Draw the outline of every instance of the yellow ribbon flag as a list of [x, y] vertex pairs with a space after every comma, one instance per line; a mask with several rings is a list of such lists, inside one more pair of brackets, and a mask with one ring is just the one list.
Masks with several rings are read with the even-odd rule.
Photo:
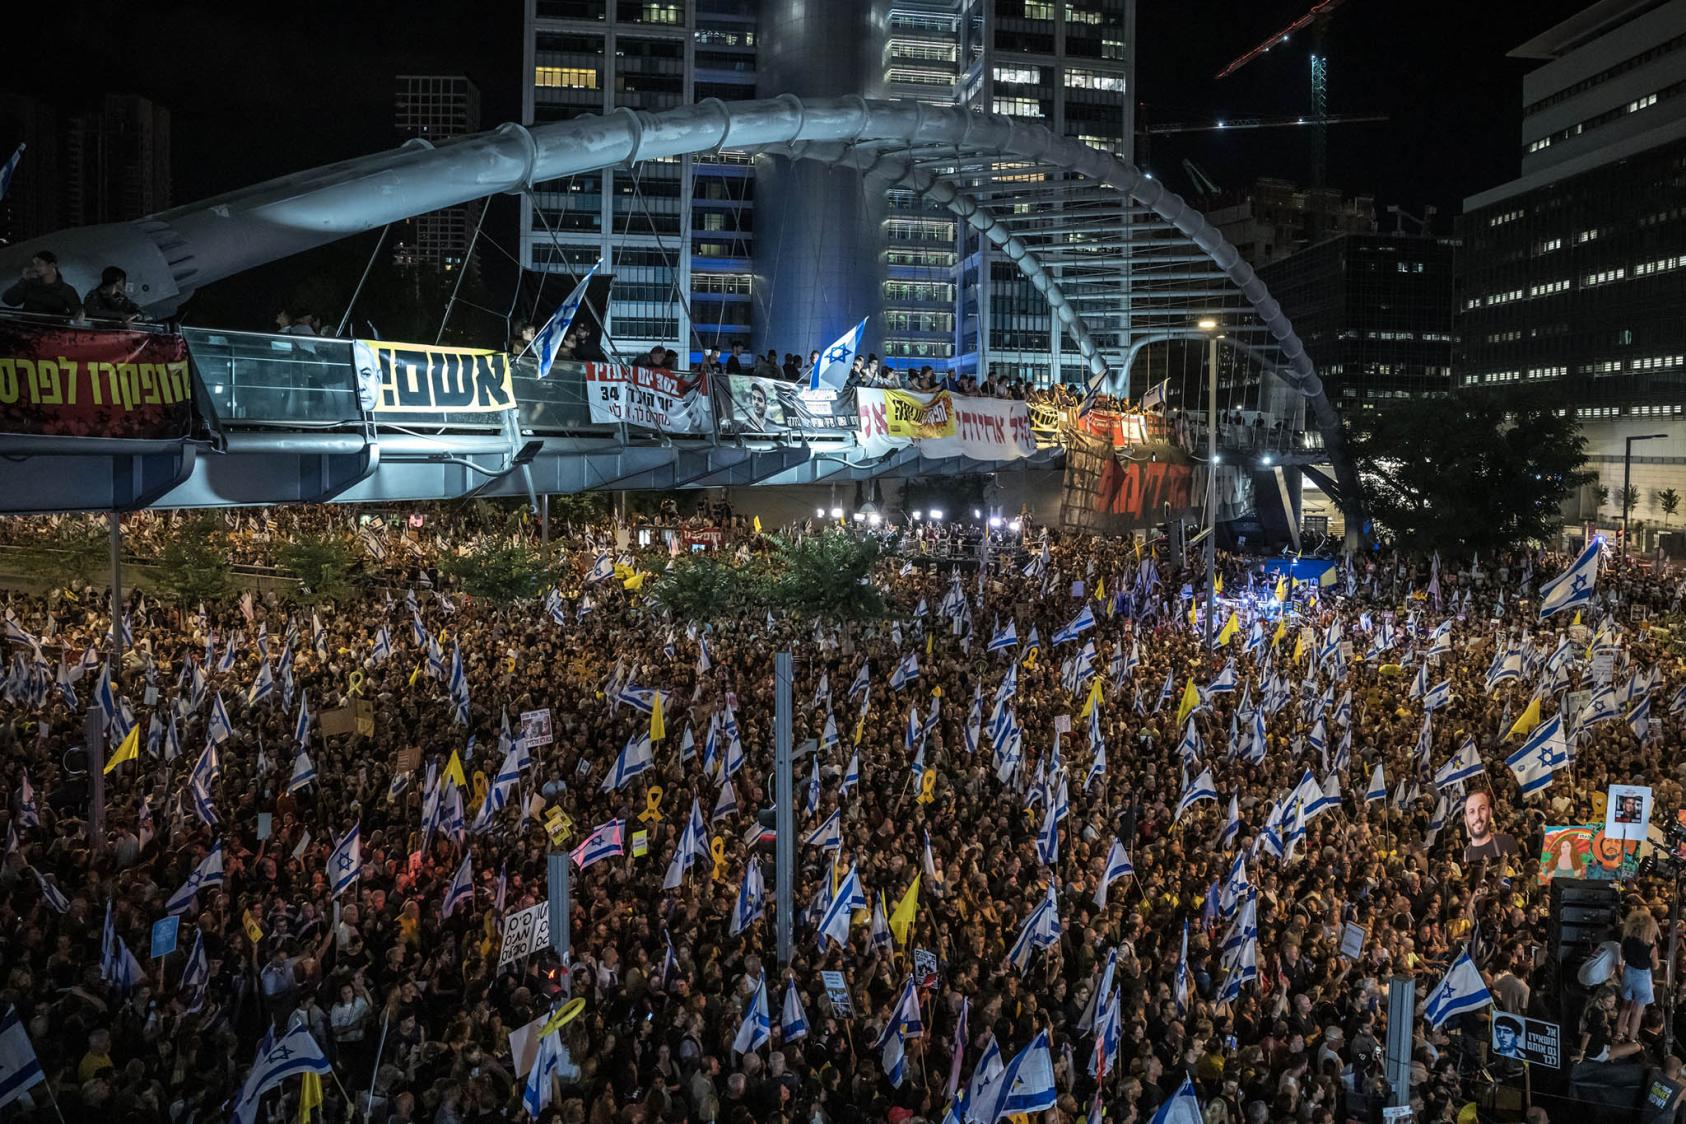
[[910, 929], [916, 915], [922, 875], [917, 873], [915, 878], [897, 904], [888, 920], [888, 924], [897, 944], [903, 946], [907, 944]]
[[1188, 616], [1189, 626], [1191, 630], [1197, 627], [1197, 603], [1191, 599], [1190, 609]]
[[1573, 626], [1582, 624], [1581, 612], [1578, 608], [1571, 623]]
[[1189, 712], [1193, 710], [1199, 703], [1200, 699], [1199, 692], [1191, 676], [1186, 686], [1180, 702], [1177, 718], [1177, 723], [1179, 727], [1183, 724]]
[[1541, 723], [1541, 700], [1537, 694], [1509, 730], [1507, 738], [1519, 735], [1526, 737]]
[[762, 524], [759, 515], [755, 515], [753, 518], [753, 530], [755, 534], [760, 535], [762, 532]]
[[408, 685], [413, 687], [422, 672], [423, 667], [422, 663], [419, 662], [408, 678]]
[[137, 722], [130, 730], [121, 743], [115, 754], [108, 760], [103, 769], [104, 774], [110, 774], [116, 766], [127, 761], [134, 760], [138, 757], [139, 736], [139, 726]]
[[451, 779], [460, 789], [467, 790], [468, 786], [464, 773], [462, 764], [457, 752], [453, 749], [444, 771], [444, 775], [447, 779]]
[[1222, 593], [1224, 588], [1223, 581], [1221, 574], [1214, 575], [1214, 591], [1217, 593]]
[[1100, 704], [1102, 700], [1102, 677], [1096, 676], [1092, 684], [1085, 702], [1079, 714], [1080, 718], [1087, 719]]
[[623, 579], [623, 589], [629, 591], [637, 592], [641, 590], [642, 585], [648, 573], [644, 571], [638, 571]]
[[665, 738], [665, 720], [663, 702], [660, 690], [653, 692], [650, 720], [650, 737], [652, 741], [658, 741]]
[[1288, 599], [1289, 589], [1288, 581], [1286, 577], [1279, 577], [1274, 592], [1274, 596], [1277, 601], [1284, 602]]
[[318, 1109], [323, 1102], [322, 1083], [318, 1074], [308, 1071], [303, 1073], [299, 1099], [299, 1124], [312, 1124], [312, 1121], [320, 1118], [312, 1112]]
[[925, 638], [925, 654], [928, 660], [932, 655], [933, 634], [928, 632]]
[[1239, 631], [1240, 627], [1237, 615], [1233, 612], [1220, 631], [1216, 640], [1217, 646], [1225, 646]]
[[1282, 617], [1279, 621], [1272, 638], [1271, 645], [1273, 649], [1279, 645], [1286, 633], [1286, 619]]
[[1298, 662], [1304, 653], [1305, 649], [1304, 637], [1302, 635], [1296, 638], [1296, 644], [1291, 657], [1293, 662]]
[[248, 907], [243, 912], [242, 921], [245, 932], [251, 942], [256, 945], [263, 939], [264, 932]]
[[1096, 596], [1096, 600], [1102, 602], [1106, 602], [1106, 594], [1104, 577], [1097, 579]]

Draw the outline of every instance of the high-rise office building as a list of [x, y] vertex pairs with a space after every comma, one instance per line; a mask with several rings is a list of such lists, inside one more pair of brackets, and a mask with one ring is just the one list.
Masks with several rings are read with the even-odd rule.
[[[854, 171], [725, 151], [651, 162], [538, 185], [522, 214], [522, 254], [529, 267], [575, 277], [601, 259], [615, 276], [608, 329], [619, 352], [630, 355], [658, 343], [690, 352], [740, 341], [758, 350], [803, 351], [823, 346], [867, 314], [866, 347], [895, 363], [977, 370], [986, 351], [998, 373], [1051, 377], [1080, 370], [1073, 342], [1053, 331], [1046, 301], [993, 246], [908, 191], [867, 192]], [[1031, 120], [1130, 158], [1134, 0], [875, 0], [871, 3], [799, 4], [756, 0], [528, 0], [525, 119], [539, 123], [623, 107], [658, 110], [715, 96], [726, 101], [788, 93], [814, 98], [855, 94], [966, 104]]]
[[61, 217], [60, 134], [58, 116], [52, 106], [29, 94], [0, 94], [0, 161], [9, 160], [21, 144], [25, 148], [4, 198], [0, 200], [0, 242], [11, 243], [56, 231], [64, 225]]
[[1374, 198], [1368, 195], [1345, 197], [1339, 188], [1307, 188], [1286, 180], [1264, 177], [1244, 189], [1222, 192], [1207, 201], [1204, 210], [1207, 218], [1256, 270], [1305, 249], [1321, 239], [1335, 235], [1372, 233], [1377, 229]]
[[170, 112], [139, 96], [107, 94], [86, 110], [67, 119], [60, 156], [62, 173], [61, 218], [65, 226], [76, 226], [132, 220], [170, 207], [172, 194]]
[[[1677, 429], [1686, 414], [1686, 161], [1686, 0], [1601, 0], [1514, 49], [1511, 56], [1541, 63], [1523, 79], [1519, 177], [1464, 200], [1459, 343], [1454, 379], [1460, 387], [1553, 389], [1583, 422], [1593, 468], [1606, 490], [1606, 514], [1617, 509], [1628, 436], [1670, 435], [1635, 446], [1630, 480], [1641, 498], [1633, 518], [1655, 517], [1655, 491], [1686, 484], [1678, 465], [1686, 439]], [[1597, 503], [1583, 496], [1580, 514], [1589, 516]]]
[[[476, 132], [481, 126], [480, 90], [469, 78], [459, 75], [398, 75], [396, 80], [395, 129], [404, 138], [419, 138], [435, 143]], [[393, 259], [400, 264], [424, 265], [449, 271], [467, 267], [474, 229], [483, 204], [476, 203], [428, 213], [408, 219], [396, 233]]]
[[1271, 262], [1258, 271], [1316, 362], [1330, 398], [1343, 410], [1359, 409], [1392, 399], [1441, 395], [1449, 392], [1455, 335], [1457, 239], [1447, 235], [1368, 232], [1339, 234]]

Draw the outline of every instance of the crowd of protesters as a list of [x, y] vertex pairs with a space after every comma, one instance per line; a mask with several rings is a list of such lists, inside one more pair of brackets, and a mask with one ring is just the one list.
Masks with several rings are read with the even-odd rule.
[[[106, 776], [103, 835], [90, 839], [83, 728], [114, 640], [108, 604], [92, 589], [8, 595], [0, 753], [7, 851], [0, 872], [0, 1008], [14, 1006], [48, 1078], [6, 1109], [7, 1118], [163, 1122], [225, 1120], [265, 1036], [303, 1023], [334, 1064], [318, 1114], [329, 1120], [466, 1122], [522, 1119], [525, 1081], [510, 1035], [578, 996], [585, 1009], [558, 1031], [566, 1052], [543, 1096], [542, 1121], [942, 1121], [992, 1042], [1006, 1059], [1047, 1033], [1058, 1102], [1039, 1119], [1144, 1122], [1191, 1080], [1207, 1124], [1380, 1120], [1389, 976], [1415, 975], [1419, 1002], [1467, 949], [1503, 1011], [1554, 1017], [1536, 859], [1542, 826], [1593, 822], [1595, 796], [1617, 781], [1652, 785], [1657, 816], [1673, 816], [1686, 778], [1679, 717], [1667, 704], [1686, 679], [1660, 620], [1680, 604], [1670, 578], [1611, 562], [1581, 620], [1539, 619], [1532, 589], [1564, 560], [1503, 558], [1442, 566], [1433, 598], [1427, 560], [1361, 559], [1348, 580], [1296, 593], [1281, 637], [1273, 615], [1207, 652], [1180, 577], [1124, 541], [1048, 534], [1028, 524], [995, 543], [982, 577], [887, 554], [872, 575], [889, 605], [884, 619], [846, 623], [760, 611], [689, 623], [663, 614], [661, 559], [630, 557], [623, 527], [574, 527], [563, 544], [570, 575], [544, 600], [499, 606], [453, 590], [430, 562], [503, 529], [439, 512], [421, 530], [390, 520], [359, 595], [304, 609], [270, 594], [199, 606], [129, 596], [115, 697], [151, 741], [152, 715], [173, 719], [180, 756], [149, 746]], [[1484, 689], [1496, 651], [1526, 643], [1528, 673], [1576, 626], [1615, 650], [1613, 677], [1648, 682], [1656, 718], [1643, 738], [1622, 721], [1590, 723], [1575, 734], [1573, 771], [1525, 801], [1503, 762], [1530, 683]], [[1624, 881], [1623, 963], [1564, 1034], [1565, 1064], [1646, 1064], [1677, 1074], [1663, 1046], [1668, 910], [1662, 878]], [[798, 770], [795, 954], [777, 967], [770, 908], [735, 936], [733, 918], [752, 855], [771, 873], [773, 846], [757, 815], [772, 804], [775, 652], [795, 652], [796, 741], [822, 744]], [[608, 820], [626, 820], [626, 852], [574, 873], [571, 965], [545, 951], [501, 962], [504, 919], [545, 899], [549, 808], [566, 814], [568, 849]], [[1489, 1011], [1416, 1027], [1410, 1093], [1419, 1120], [1451, 1121], [1482, 1089]], [[1283, 857], [1262, 846], [1271, 809], [1307, 769], [1338, 777], [1341, 797]], [[1240, 854], [1257, 910], [1256, 977], [1228, 997], [1221, 944], [1232, 920], [1217, 903]], [[475, 824], [524, 712], [549, 710], [553, 741], [533, 745], [513, 798]], [[920, 954], [921, 1036], [908, 1041], [905, 1076], [893, 1085], [877, 1044]], [[175, 952], [149, 959], [149, 932], [185, 879], [219, 846], [225, 879], [185, 905]], [[230, 548], [254, 563], [325, 515], [282, 511], [238, 517]], [[852, 868], [870, 897], [843, 944], [818, 940], [810, 905]], [[971, 706], [995, 698], [1011, 668], [1023, 759], [1004, 771]], [[624, 745], [652, 731], [633, 686], [666, 701], [651, 768], [621, 786], [605, 785]], [[1092, 996], [1112, 952], [1122, 1041], [1097, 1076]], [[1426, 737], [1413, 677], [1441, 620], [1454, 622], [1432, 676], [1453, 684]], [[1276, 579], [1240, 556], [1224, 560], [1224, 586], [1242, 620], [1267, 603]], [[1187, 682], [1208, 686], [1233, 659], [1238, 689], [1206, 696], [1191, 721], [1202, 743], [1190, 760], [1177, 712]], [[1052, 886], [1059, 934], [1015, 966], [1008, 952]], [[662, 889], [694, 802], [719, 840]], [[1239, 745], [1276, 676], [1294, 697], [1267, 715], [1268, 749], [1256, 762]], [[763, 979], [772, 1041], [742, 1052], [733, 1043]], [[1433, 775], [1471, 737], [1485, 774], [1436, 790]], [[373, 704], [373, 734], [323, 733], [323, 715], [358, 702]], [[325, 862], [357, 825], [362, 867], [338, 894]], [[214, 781], [195, 792], [216, 699], [229, 716]], [[295, 789], [297, 708], [308, 697], [313, 780]], [[468, 828], [434, 818], [455, 755]], [[144, 971], [132, 979], [101, 954], [106, 915]], [[910, 780], [909, 708], [932, 719], [919, 736], [932, 787]], [[1051, 861], [1037, 841], [1055, 788], [1069, 804]], [[1077, 717], [1091, 691], [1070, 661], [1093, 642], [1099, 720]], [[468, 725], [430, 648], [461, 655]], [[919, 877], [916, 911], [899, 941], [880, 923]], [[1190, 776], [1210, 768], [1219, 797], [1177, 813]], [[132, 518], [131, 549], [143, 553], [169, 532], [168, 519]], [[298, 1081], [262, 1100], [266, 1119], [298, 1119]], [[806, 1034], [788, 1037], [780, 1008], [790, 980], [806, 1012]], [[1358, 651], [1337, 678], [1323, 644], [1335, 625]], [[1134, 872], [1101, 886], [1113, 841], [1126, 848]], [[841, 809], [838, 849], [801, 842]], [[286, 662], [284, 684], [250, 702], [262, 668]], [[1086, 605], [1096, 625], [1065, 644], [1053, 638]], [[474, 892], [443, 915], [466, 855]], [[707, 744], [729, 712], [743, 752]], [[1351, 692], [1347, 724], [1316, 700]], [[1594, 674], [1576, 631], [1574, 684]], [[1364, 933], [1357, 956], [1339, 952], [1347, 922]], [[13, 542], [43, 528], [22, 518], [2, 525]], [[1484, 859], [1487, 828], [1517, 845]], [[196, 944], [208, 978], [182, 986]], [[1390, 795], [1362, 798], [1378, 762]], [[1316, 721], [1329, 731], [1326, 752], [1306, 746]], [[845, 1008], [820, 973], [843, 973]], [[988, 650], [1010, 621], [1019, 642]], [[912, 653], [918, 677], [891, 684]], [[737, 810], [721, 811], [724, 768]], [[1396, 639], [1366, 660], [1380, 629]]]

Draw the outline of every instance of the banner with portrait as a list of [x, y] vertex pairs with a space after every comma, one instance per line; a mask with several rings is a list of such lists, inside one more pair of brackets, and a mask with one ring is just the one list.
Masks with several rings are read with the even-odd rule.
[[1030, 456], [1036, 451], [1028, 408], [1023, 401], [989, 398], [956, 396], [949, 392], [925, 393], [865, 387], [856, 389], [860, 418], [859, 443], [871, 457], [916, 444], [924, 457], [941, 458], [960, 456], [986, 461], [1008, 461]]
[[515, 404], [507, 353], [493, 351], [374, 340], [355, 340], [354, 345], [362, 403], [379, 415], [488, 413], [510, 410]]
[[0, 432], [71, 437], [181, 439], [191, 433], [193, 381], [186, 343], [179, 335], [124, 329], [92, 328], [14, 320], [0, 321]]
[[1557, 876], [1594, 880], [1628, 880], [1638, 872], [1638, 842], [1613, 839], [1606, 835], [1603, 823], [1579, 825], [1546, 826], [1543, 831], [1538, 873], [1538, 883], [1545, 887]]
[[857, 421], [853, 406], [853, 392], [825, 388], [810, 392], [805, 384], [748, 375], [730, 374], [719, 381], [723, 430], [738, 434], [822, 433], [853, 429]]
[[585, 391], [592, 422], [599, 424], [625, 424], [672, 433], [693, 434], [710, 433], [714, 426], [706, 374], [605, 363], [585, 363]]

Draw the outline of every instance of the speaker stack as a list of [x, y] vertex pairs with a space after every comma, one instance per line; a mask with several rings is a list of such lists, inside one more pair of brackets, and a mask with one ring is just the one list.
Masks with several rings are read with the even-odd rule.
[[1547, 951], [1557, 979], [1558, 1013], [1566, 1043], [1575, 1033], [1589, 993], [1578, 980], [1579, 970], [1601, 942], [1618, 938], [1621, 906], [1621, 890], [1614, 881], [1555, 878], [1550, 882]]

